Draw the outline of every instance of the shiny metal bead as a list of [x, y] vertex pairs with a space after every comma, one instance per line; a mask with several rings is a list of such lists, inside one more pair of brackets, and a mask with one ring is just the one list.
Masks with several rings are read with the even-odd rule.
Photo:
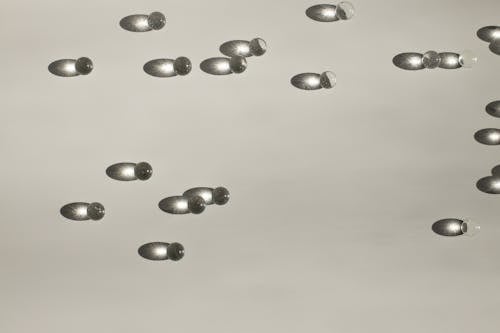
[[233, 73], [239, 74], [245, 71], [247, 67], [247, 62], [245, 58], [240, 56], [235, 56], [231, 58], [230, 59], [229, 64], [230, 68]]
[[193, 196], [188, 199], [188, 208], [191, 213], [196, 214], [201, 214], [205, 209], [206, 205], [204, 199], [200, 196]]
[[99, 220], [103, 218], [105, 214], [105, 210], [102, 204], [95, 202], [90, 204], [83, 202], [75, 202], [63, 206], [60, 210], [61, 215], [68, 219], [78, 221], [82, 221], [91, 219], [94, 220]]
[[183, 196], [171, 196], [173, 197], [168, 197], [161, 200], [158, 205], [161, 210], [168, 213], [173, 214], [189, 214], [190, 212], [188, 205], [188, 198]]
[[500, 100], [498, 100], [496, 101], [490, 102], [486, 107], [486, 112], [490, 115], [494, 117], [499, 117], [500, 119]]
[[188, 190], [183, 193], [183, 196], [190, 198], [197, 196], [202, 197], [206, 205], [211, 205], [214, 203], [213, 198], [213, 188], [205, 187], [195, 187], [197, 188], [192, 188]]
[[474, 134], [474, 138], [480, 143], [487, 145], [499, 145], [500, 143], [500, 129], [492, 128], [487, 128], [478, 131]]
[[311, 19], [320, 22], [331, 22], [338, 21], [339, 17], [336, 14], [336, 6], [329, 4], [320, 4], [309, 7], [306, 11], [306, 15]]
[[201, 62], [200, 67], [201, 70], [209, 74], [216, 75], [228, 75], [234, 73], [239, 73], [243, 72], [246, 68], [247, 64], [246, 59], [240, 56], [236, 56], [231, 58], [216, 57], [207, 59]]
[[336, 74], [330, 71], [324, 71], [320, 76], [320, 84], [322, 88], [329, 89], [333, 88], [336, 84]]
[[476, 186], [480, 191], [490, 194], [500, 194], [500, 176], [494, 175], [493, 176], [489, 176], [485, 177], [482, 178], [477, 181]]
[[393, 59], [393, 63], [395, 66], [405, 70], [420, 70], [425, 68], [423, 64], [423, 54], [413, 52], [409, 52], [407, 53], [403, 53], [396, 55]]
[[75, 67], [76, 70], [79, 74], [84, 75], [88, 75], [93, 69], [93, 63], [89, 58], [85, 57], [81, 57], [77, 59], [76, 58]]
[[148, 74], [152, 76], [161, 78], [177, 76], [177, 74], [174, 68], [174, 59], [155, 59], [150, 61], [149, 61], [143, 66], [143, 70]]
[[322, 88], [321, 83], [321, 75], [316, 73], [300, 73], [302, 74], [298, 74], [291, 78], [291, 84], [297, 88], [304, 90], [317, 90]]
[[192, 66], [191, 61], [186, 57], [179, 57], [174, 60], [174, 69], [176, 74], [179, 75], [183, 76], [188, 74], [191, 72]]
[[500, 55], [500, 39], [498, 39], [489, 44], [489, 48], [492, 52], [498, 55]]
[[432, 226], [432, 230], [436, 233], [442, 236], [459, 236], [464, 234], [462, 227], [464, 221], [459, 219], [451, 218], [445, 218], [447, 219], [442, 219], [435, 222]]
[[338, 4], [336, 10], [336, 15], [339, 19], [343, 20], [347, 20], [351, 19], [354, 15], [355, 11], [353, 4], [347, 1], [343, 1]]
[[179, 243], [150, 242], [139, 247], [138, 252], [140, 256], [146, 259], [156, 261], [168, 260], [177, 261], [184, 257], [184, 247]]
[[154, 30], [159, 30], [163, 28], [165, 26], [166, 22], [166, 18], [163, 13], [157, 12], [152, 12], [148, 17], [147, 21], [150, 28]]
[[166, 23], [166, 19], [163, 13], [158, 12], [154, 12], [148, 15], [142, 14], [136, 14], [124, 17], [120, 21], [120, 26], [124, 29], [128, 31], [135, 32], [145, 32], [153, 30], [159, 30], [163, 28]]
[[459, 54], [451, 52], [442, 52], [438, 54], [441, 56], [441, 61], [439, 67], [445, 69], [457, 69], [461, 67], [462, 67], [459, 60]]
[[149, 179], [152, 175], [153, 170], [150, 164], [146, 162], [135, 163], [127, 162], [123, 162], [121, 163], [117, 163], [110, 166], [106, 169], [106, 173], [110, 178], [121, 181], [131, 181], [139, 179], [140, 180], [145, 180]]
[[480, 28], [477, 32], [477, 36], [482, 40], [486, 42], [490, 43], [496, 40], [500, 39], [500, 26], [487, 26]]
[[424, 67], [429, 69], [433, 69], [438, 67], [441, 61], [441, 57], [440, 56], [437, 52], [433, 51], [428, 51], [423, 54], [422, 59], [422, 63]]
[[495, 176], [500, 176], [500, 165], [498, 165], [494, 167], [491, 171], [492, 175]]
[[218, 187], [214, 189], [212, 194], [214, 203], [218, 205], [224, 205], [228, 202], [230, 198], [230, 194], [228, 190], [226, 188], [222, 187]]
[[76, 60], [74, 59], [63, 59], [57, 60], [48, 65], [48, 71], [57, 76], [66, 77], [72, 77], [82, 75], [87, 75], [92, 71], [93, 67], [93, 63], [89, 58], [85, 57], [81, 57]]
[[261, 56], [266, 53], [267, 49], [267, 43], [261, 38], [254, 38], [249, 42], [249, 46], [250, 54], [256, 56]]

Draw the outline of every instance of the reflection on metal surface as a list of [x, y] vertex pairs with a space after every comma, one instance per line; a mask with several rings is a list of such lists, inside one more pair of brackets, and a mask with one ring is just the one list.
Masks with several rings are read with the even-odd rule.
[[246, 68], [247, 64], [246, 59], [242, 57], [237, 56], [230, 58], [216, 57], [207, 59], [201, 62], [200, 69], [205, 72], [212, 75], [226, 75], [234, 73], [239, 73], [243, 72]]
[[184, 192], [183, 195], [184, 196], [188, 198], [195, 197], [193, 196], [198, 196], [202, 197], [205, 202], [206, 205], [211, 205], [214, 203], [213, 198], [213, 188], [205, 187], [195, 187], [197, 188], [192, 188]]
[[205, 209], [206, 205], [204, 199], [200, 196], [193, 196], [188, 199], [188, 208], [191, 213], [196, 214], [201, 214]]
[[348, 20], [353, 17], [355, 12], [354, 7], [351, 2], [344, 1], [336, 5], [328, 4], [320, 4], [309, 7], [306, 11], [306, 15], [313, 20], [321, 22], [332, 22], [340, 20]]
[[487, 128], [478, 131], [474, 134], [474, 138], [480, 143], [487, 145], [499, 145], [500, 143], [500, 129], [492, 128]]
[[264, 55], [267, 49], [267, 45], [265, 41], [261, 38], [255, 38], [250, 41], [242, 40], [234, 40], [226, 42], [221, 45], [219, 49], [221, 53], [229, 57], [239, 56], [244, 57], [259, 56]]
[[141, 14], [130, 15], [125, 17], [120, 20], [120, 26], [124, 29], [133, 32], [145, 32], [153, 30], [160, 30], [165, 26], [166, 22], [166, 18], [162, 13], [158, 12], [154, 12], [149, 15]]
[[440, 53], [441, 61], [439, 67], [445, 69], [457, 69], [461, 67], [461, 65], [459, 61], [459, 54], [451, 52], [442, 52]]
[[403, 53], [396, 55], [393, 59], [393, 64], [398, 67], [405, 70], [420, 70], [425, 68], [423, 64], [423, 54], [419, 53], [411, 52], [407, 52], [409, 53]]
[[168, 197], [161, 200], [158, 205], [161, 210], [168, 213], [173, 214], [188, 214], [190, 213], [188, 205], [188, 198], [187, 198], [183, 196], [171, 196], [173, 197]]
[[500, 40], [500, 27], [498, 26], [487, 26], [480, 28], [477, 32], [477, 36], [482, 40], [486, 42], [491, 43], [496, 40]]
[[142, 245], [138, 250], [139, 255], [146, 259], [154, 261], [170, 260], [174, 261], [178, 261], [184, 257], [184, 248], [181, 243], [177, 243], [152, 242]]
[[213, 190], [213, 200], [215, 204], [220, 205], [224, 205], [229, 201], [230, 195], [229, 191], [224, 187], [218, 187]]
[[99, 220], [103, 218], [105, 214], [105, 210], [102, 204], [96, 202], [92, 203], [79, 202], [75, 202], [63, 206], [60, 210], [61, 215], [68, 219], [77, 221], [92, 220]]
[[477, 181], [476, 186], [480, 191], [490, 194], [500, 194], [500, 176], [494, 175], [493, 176], [489, 176], [485, 177], [482, 178]]
[[294, 76], [291, 80], [291, 84], [297, 88], [304, 90], [317, 90], [322, 88], [329, 89], [336, 85], [336, 74], [330, 71], [326, 71], [321, 74], [313, 73], [302, 73]]
[[500, 117], [500, 100], [495, 101], [491, 102], [486, 106], [486, 112], [490, 115], [494, 117]]
[[440, 56], [437, 52], [433, 51], [428, 51], [423, 54], [422, 59], [422, 63], [424, 67], [429, 69], [433, 69], [438, 67], [441, 61], [441, 57]]
[[48, 71], [57, 76], [66, 77], [72, 77], [82, 75], [86, 75], [90, 73], [93, 69], [93, 63], [88, 57], [83, 57], [76, 59], [63, 59], [57, 60], [48, 65]]
[[106, 173], [110, 178], [121, 181], [130, 181], [139, 179], [140, 180], [145, 180], [149, 179], [152, 175], [153, 170], [150, 164], [146, 162], [135, 163], [127, 162], [117, 163], [110, 166], [106, 169]]
[[459, 236], [465, 234], [462, 230], [462, 225], [464, 221], [459, 219], [451, 218], [445, 218], [447, 219], [442, 219], [435, 222], [432, 226], [432, 230], [436, 233], [442, 236]]
[[191, 70], [192, 66], [191, 62], [188, 58], [184, 57], [179, 57], [174, 60], [172, 59], [158, 59], [152, 60], [148, 62], [143, 66], [143, 70], [148, 74], [155, 77], [160, 77], [162, 78], [167, 77], [171, 77], [179, 75], [183, 76], [189, 74]]

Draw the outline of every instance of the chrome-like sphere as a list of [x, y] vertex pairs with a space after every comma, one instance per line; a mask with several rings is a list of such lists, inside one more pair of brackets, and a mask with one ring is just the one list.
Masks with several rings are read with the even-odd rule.
[[336, 15], [339, 19], [343, 20], [347, 20], [351, 19], [354, 15], [355, 11], [353, 4], [347, 1], [343, 1], [338, 4], [336, 8]]
[[154, 30], [159, 30], [163, 28], [165, 26], [166, 22], [166, 18], [163, 13], [157, 12], [152, 12], [148, 17], [147, 21], [150, 28]]
[[146, 259], [154, 261], [159, 261], [168, 260], [177, 261], [183, 258], [184, 254], [184, 247], [179, 243], [173, 242], [175, 243], [156, 242], [153, 242], [142, 245], [138, 250], [139, 255]]
[[143, 181], [148, 179], [151, 178], [153, 171], [152, 167], [149, 163], [145, 162], [140, 162], [139, 164], [138, 162], [134, 168], [134, 173], [137, 178], [138, 179]]
[[183, 76], [188, 74], [191, 72], [192, 66], [191, 61], [186, 57], [179, 57], [175, 59], [174, 64], [174, 69], [177, 74]]
[[188, 199], [188, 207], [190, 212], [194, 214], [200, 214], [205, 210], [206, 204], [204, 200], [201, 196], [194, 196]]
[[245, 58], [240, 56], [235, 56], [229, 59], [229, 66], [232, 72], [238, 74], [239, 74], [245, 71], [247, 67], [247, 62]]
[[168, 259], [172, 260], [173, 261], [178, 261], [184, 257], [185, 251], [183, 245], [179, 243], [175, 242], [168, 245], [167, 249], [167, 253]]
[[336, 74], [330, 71], [324, 71], [320, 76], [320, 84], [322, 88], [329, 89], [333, 88], [336, 84]]
[[230, 198], [230, 194], [228, 190], [224, 187], [218, 187], [213, 190], [213, 199], [214, 203], [218, 205], [222, 205], [226, 204], [229, 200]]
[[93, 202], [88, 205], [87, 210], [88, 217], [93, 220], [101, 220], [105, 215], [105, 209], [103, 205], [97, 202]]
[[77, 59], [75, 63], [75, 68], [78, 73], [82, 75], [86, 75], [93, 71], [93, 63], [90, 58], [85, 57], [81, 57]]
[[251, 54], [252, 55], [257, 56], [261, 56], [266, 53], [267, 49], [267, 45], [265, 41], [261, 38], [253, 38], [249, 43], [249, 50]]
[[428, 51], [423, 54], [422, 59], [422, 63], [425, 68], [432, 69], [439, 67], [441, 60], [440, 54], [434, 51]]

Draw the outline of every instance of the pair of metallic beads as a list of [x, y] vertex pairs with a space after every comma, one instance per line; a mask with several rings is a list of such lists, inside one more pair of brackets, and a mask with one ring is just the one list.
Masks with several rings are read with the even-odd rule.
[[255, 38], [249, 41], [245, 40], [234, 40], [223, 43], [219, 48], [220, 52], [227, 57], [214, 57], [203, 60], [200, 64], [200, 69], [206, 73], [213, 75], [220, 75], [239, 74], [244, 72], [248, 66], [246, 58], [254, 56], [258, 57], [264, 55], [267, 50], [267, 43], [261, 38]]
[[498, 55], [500, 55], [500, 26], [485, 26], [487, 27], [480, 28], [477, 32], [477, 36], [482, 40], [489, 43], [489, 47], [490, 51]]
[[432, 230], [437, 234], [443, 236], [463, 236], [461, 235], [473, 236], [480, 231], [480, 226], [472, 221], [454, 218], [447, 218], [436, 221], [432, 226]]
[[140, 256], [146, 259], [154, 261], [159, 261], [168, 260], [177, 261], [183, 258], [185, 253], [184, 246], [181, 244], [176, 242], [172, 243], [158, 242], [150, 242], [152, 243], [147, 243], [139, 247], [138, 252]]
[[75, 202], [63, 206], [60, 210], [61, 215], [68, 219], [76, 221], [94, 220], [95, 221], [101, 220], [105, 214], [105, 209], [103, 205], [97, 202], [90, 203], [80, 202]]
[[182, 196], [174, 196], [165, 198], [160, 201], [158, 205], [162, 211], [172, 214], [186, 214], [190, 213], [197, 214], [201, 214], [205, 209], [207, 205], [217, 204], [218, 205], [224, 205], [229, 201], [230, 195], [228, 190], [223, 187], [212, 188], [206, 187], [197, 187], [185, 191]]
[[324, 88], [325, 89], [329, 89], [333, 88], [336, 84], [336, 74], [330, 71], [326, 71], [320, 74], [314, 73], [304, 73], [298, 74], [291, 78], [291, 84], [297, 88], [304, 90], [316, 90]]
[[311, 19], [320, 22], [332, 22], [340, 20], [347, 20], [351, 19], [354, 15], [354, 6], [349, 2], [345, 1], [340, 3], [336, 5], [328, 4], [322, 4], [316, 5], [309, 7], [306, 11], [306, 15]]
[[93, 64], [92, 60], [87, 57], [81, 57], [77, 59], [63, 59], [57, 60], [48, 65], [48, 71], [57, 76], [66, 77], [73, 77], [81, 75], [87, 75], [91, 73], [93, 69]]
[[141, 14], [136, 14], [127, 16], [121, 19], [119, 25], [124, 29], [128, 31], [135, 32], [145, 32], [153, 30], [159, 30], [163, 28], [166, 24], [166, 19], [165, 15], [160, 12], [153, 12], [149, 15]]
[[465, 50], [461, 54], [450, 52], [444, 52], [438, 53], [435, 51], [429, 51], [423, 54], [414, 52], [400, 53], [393, 58], [393, 64], [397, 67], [406, 70], [415, 70], [440, 68], [447, 69], [470, 68], [477, 62], [477, 58], [472, 51]]

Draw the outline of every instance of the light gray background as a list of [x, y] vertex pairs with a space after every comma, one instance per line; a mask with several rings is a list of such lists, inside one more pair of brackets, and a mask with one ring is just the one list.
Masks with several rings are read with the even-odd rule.
[[[480, 145], [473, 140], [473, 132], [484, 127], [500, 127], [500, 121], [485, 114], [484, 105], [500, 97], [498, 74], [500, 61], [475, 34], [481, 26], [499, 24], [500, 1], [449, 1], [353, 0], [357, 15], [350, 21], [323, 24], [309, 20], [303, 12], [316, 1], [220, 0], [200, 1], [6, 1], [0, 4], [1, 59], [0, 142], [2, 185], [0, 219], [0, 332], [220, 332], [347, 333], [498, 332], [500, 324], [499, 198], [476, 191], [475, 182], [500, 161], [499, 148]], [[218, 45], [230, 39], [249, 39], [259, 36], [267, 40], [269, 51], [262, 57], [248, 59], [248, 70], [240, 75], [217, 77], [204, 74], [197, 65], [205, 58], [219, 56]], [[210, 207], [200, 216], [171, 216], [157, 209], [158, 200], [194, 186], [226, 186], [233, 196], [226, 207]], [[459, 51], [469, 48], [477, 53], [481, 61], [471, 70], [403, 71], [392, 65], [392, 57], [401, 51]], [[141, 67], [150, 59], [187, 55], [193, 62], [193, 72], [185, 77], [161, 79], [146, 76]], [[484, 231], [475, 238], [444, 238], [431, 233], [431, 223], [445, 217], [468, 217], [480, 222]], [[186, 257], [180, 262], [148, 262], [137, 255], [137, 247], [149, 241], [181, 241], [186, 247]], [[153, 164], [154, 174], [150, 181], [123, 183], [106, 178], [105, 168], [115, 162], [144, 160]], [[59, 215], [59, 207], [73, 201], [100, 201], [108, 213], [101, 222], [70, 223]], [[167, 24], [164, 30], [140, 34], [123, 31], [117, 23], [123, 16], [156, 10], [166, 13]], [[307, 92], [293, 88], [288, 80], [299, 72], [333, 70], [339, 78], [335, 89]], [[94, 71], [87, 77], [61, 78], [50, 75], [46, 66], [56, 59], [89, 56], [94, 62]]]

